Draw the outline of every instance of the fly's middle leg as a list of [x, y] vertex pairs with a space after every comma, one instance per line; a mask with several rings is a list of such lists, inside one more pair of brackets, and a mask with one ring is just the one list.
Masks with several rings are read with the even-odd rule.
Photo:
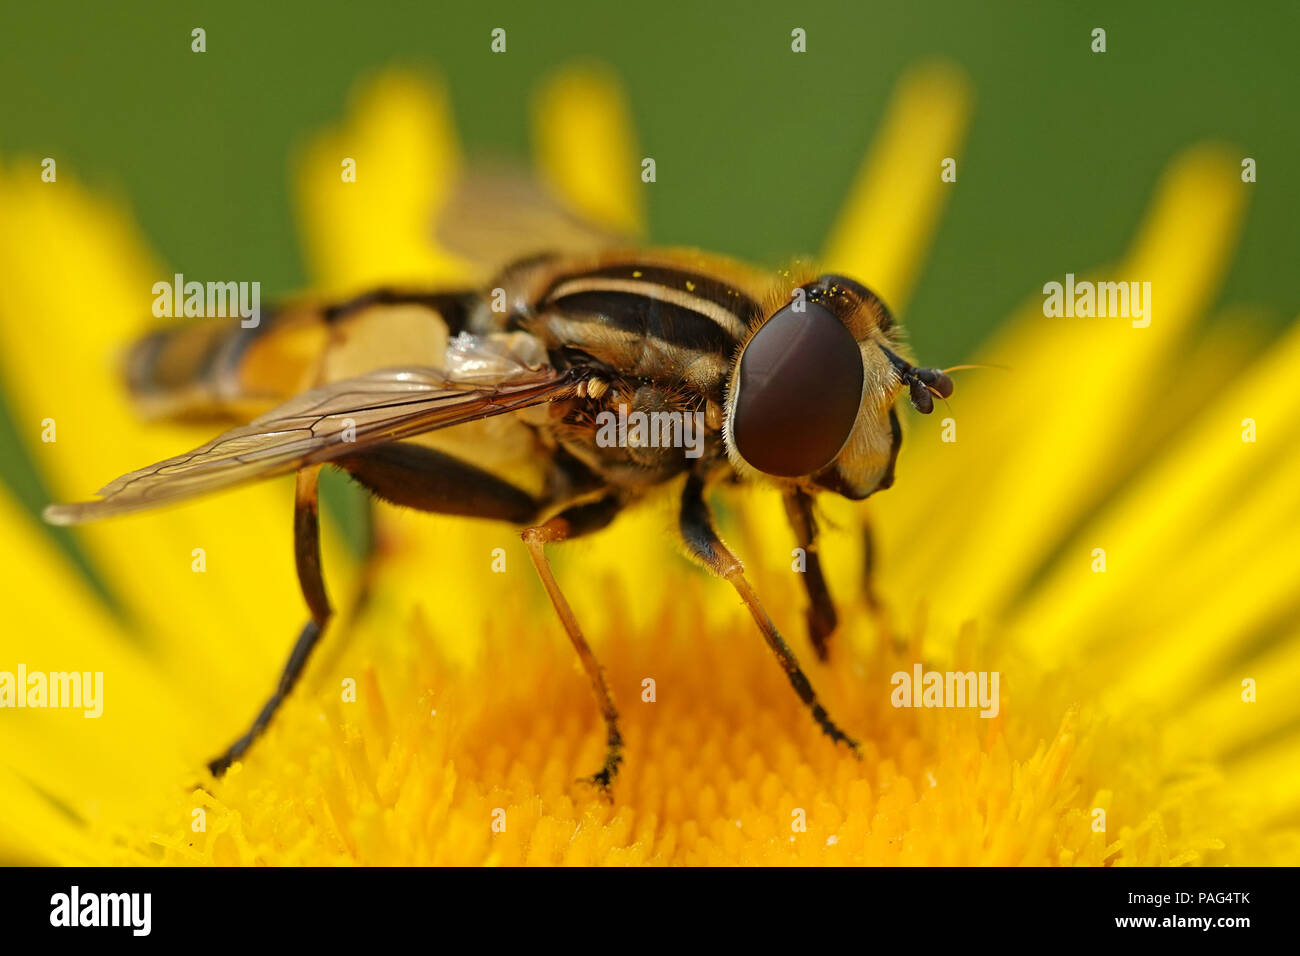
[[621, 763], [623, 742], [618, 726], [618, 714], [602, 668], [592, 652], [570, 607], [556, 581], [544, 551], [545, 545], [596, 531], [608, 525], [621, 507], [621, 502], [613, 495], [592, 503], [574, 506], [541, 524], [524, 530], [522, 538], [557, 614], [578, 654], [605, 722], [607, 731], [606, 754], [601, 768], [587, 780], [598, 788], [606, 798], [610, 799], [610, 787]]

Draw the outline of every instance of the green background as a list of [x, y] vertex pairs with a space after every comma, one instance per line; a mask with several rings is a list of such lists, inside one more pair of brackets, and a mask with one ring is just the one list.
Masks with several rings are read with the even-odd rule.
[[[4, 3], [0, 22], [0, 162], [57, 157], [60, 172], [127, 199], [162, 260], [195, 276], [259, 277], [265, 300], [306, 282], [288, 194], [288, 157], [305, 136], [340, 117], [355, 81], [388, 64], [428, 65], [447, 77], [459, 129], [470, 154], [526, 155], [529, 95], [542, 76], [573, 59], [599, 58], [621, 74], [633, 105], [642, 154], [656, 157], [658, 180], [647, 198], [652, 240], [711, 248], [766, 262], [817, 251], [879, 122], [889, 91], [907, 65], [934, 53], [949, 57], [970, 74], [977, 101], [957, 185], [905, 321], [926, 364], [955, 364], [1047, 278], [1115, 259], [1131, 238], [1162, 168], [1180, 149], [1206, 138], [1228, 140], [1257, 160], [1259, 180], [1222, 302], [1259, 306], [1277, 326], [1298, 312], [1295, 265], [1300, 258], [1296, 42], [1300, 34], [1300, 4], [934, 2], [854, 3], [775, 2], [375, 3]], [[0, 413], [0, 469], [29, 509], [48, 500], [19, 445], [14, 421]], [[508, 54], [489, 53], [489, 30], [508, 30]], [[790, 30], [807, 30], [808, 53], [790, 53]], [[207, 53], [190, 53], [190, 29], [207, 30]], [[1107, 53], [1090, 52], [1090, 30], [1107, 28]]]

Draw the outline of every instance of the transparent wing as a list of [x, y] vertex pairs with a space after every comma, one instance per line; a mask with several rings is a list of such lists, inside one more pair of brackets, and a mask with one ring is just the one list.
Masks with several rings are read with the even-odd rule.
[[482, 367], [461, 378], [439, 369], [416, 367], [384, 369], [305, 392], [247, 424], [228, 431], [189, 452], [124, 475], [101, 489], [99, 501], [52, 505], [43, 512], [47, 522], [66, 525], [150, 508], [349, 455], [365, 448], [446, 427], [575, 395], [579, 375], [559, 372], [552, 367], [530, 368], [520, 365], [507, 374], [486, 375]]
[[584, 254], [637, 243], [635, 237], [598, 225], [577, 214], [536, 180], [510, 167], [489, 167], [473, 170], [460, 181], [435, 221], [434, 234], [439, 245], [493, 272], [507, 263], [542, 253]]

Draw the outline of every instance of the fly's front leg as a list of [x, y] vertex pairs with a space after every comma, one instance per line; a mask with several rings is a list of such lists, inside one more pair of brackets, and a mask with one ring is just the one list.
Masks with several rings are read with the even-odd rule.
[[560, 590], [544, 552], [545, 544], [562, 541], [601, 529], [611, 522], [621, 507], [621, 502], [613, 495], [592, 503], [571, 507], [540, 525], [522, 531], [522, 537], [549, 597], [579, 657], [589, 680], [607, 729], [607, 742], [605, 758], [601, 769], [586, 780], [596, 786], [606, 798], [610, 799], [610, 786], [622, 761], [623, 740], [618, 728], [618, 715], [603, 670], [589, 646], [567, 601]]
[[246, 732], [221, 755], [208, 764], [213, 776], [222, 776], [234, 761], [239, 760], [269, 724], [277, 710], [299, 679], [332, 614], [322, 575], [319, 536], [318, 478], [321, 465], [301, 469], [297, 474], [294, 517], [294, 536], [296, 567], [301, 589], [311, 615], [298, 637], [275, 690]]
[[814, 720], [832, 740], [845, 744], [858, 754], [858, 744], [831, 720], [793, 654], [745, 577], [743, 566], [723, 543], [714, 529], [708, 507], [704, 499], [704, 482], [697, 474], [690, 474], [687, 479], [683, 493], [679, 525], [684, 540], [691, 553], [716, 575], [728, 581], [736, 590], [748, 608], [769, 646], [777, 657], [796, 693], [809, 709]]
[[828, 660], [828, 640], [837, 626], [837, 613], [824, 576], [817, 547], [818, 528], [813, 510], [813, 498], [804, 492], [797, 490], [785, 495], [784, 502], [788, 519], [795, 534], [798, 546], [805, 554], [805, 568], [802, 576], [809, 603], [806, 616], [809, 635], [818, 658], [823, 661]]

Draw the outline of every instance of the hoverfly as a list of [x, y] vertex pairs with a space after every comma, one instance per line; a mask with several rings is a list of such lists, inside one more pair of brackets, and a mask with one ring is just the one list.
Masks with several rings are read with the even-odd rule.
[[[911, 365], [885, 303], [858, 281], [801, 267], [773, 275], [709, 253], [640, 249], [583, 222], [532, 187], [498, 176], [468, 180], [440, 218], [443, 245], [498, 271], [480, 287], [448, 291], [380, 289], [337, 304], [288, 306], [249, 330], [233, 320], [155, 332], [135, 345], [128, 359], [128, 385], [142, 408], [156, 416], [259, 415], [190, 451], [122, 476], [100, 490], [100, 500], [50, 506], [44, 516], [55, 524], [70, 524], [162, 505], [254, 480], [295, 472], [294, 538], [298, 580], [310, 613], [271, 696], [246, 732], [208, 766], [218, 776], [246, 752], [293, 688], [332, 615], [320, 562], [317, 479], [323, 465], [338, 467], [383, 500], [427, 511], [514, 523], [592, 686], [607, 731], [605, 759], [590, 781], [607, 793], [623, 757], [617, 712], [605, 677], [549, 567], [545, 546], [599, 531], [652, 488], [682, 478], [678, 532], [689, 556], [736, 589], [812, 717], [830, 738], [857, 751], [857, 743], [832, 720], [744, 574], [744, 567], [716, 534], [705, 490], [722, 482], [763, 481], [778, 488], [806, 563], [807, 621], [815, 652], [824, 660], [837, 616], [817, 557], [814, 495], [828, 491], [857, 501], [891, 486], [902, 434], [894, 403], [904, 391], [922, 414], [953, 391], [946, 373]], [[650, 446], [597, 441], [601, 412], [689, 413], [704, 423], [702, 446], [693, 457], [668, 443]], [[474, 440], [450, 445], [442, 440], [466, 431]]]

